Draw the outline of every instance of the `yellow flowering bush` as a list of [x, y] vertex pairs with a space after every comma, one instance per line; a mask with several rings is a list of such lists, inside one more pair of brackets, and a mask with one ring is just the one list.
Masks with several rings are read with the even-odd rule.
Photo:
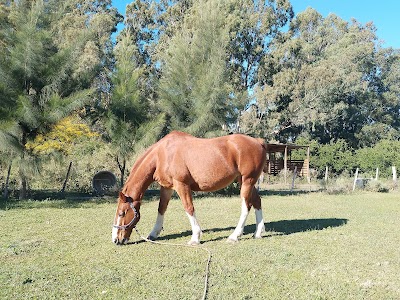
[[26, 148], [36, 154], [47, 154], [52, 152], [57, 151], [61, 152], [65, 154], [69, 154], [73, 145], [78, 139], [85, 138], [89, 138], [94, 137], [99, 135], [91, 131], [89, 127], [85, 124], [81, 123], [78, 118], [73, 116], [69, 116], [61, 120], [60, 122], [53, 126], [52, 130], [48, 133], [44, 135], [42, 134], [37, 135], [35, 139], [26, 143]]

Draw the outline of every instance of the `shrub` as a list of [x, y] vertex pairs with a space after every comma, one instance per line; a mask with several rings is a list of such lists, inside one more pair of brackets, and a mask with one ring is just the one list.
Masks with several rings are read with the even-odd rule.
[[353, 185], [353, 179], [345, 175], [341, 175], [337, 177], [329, 180], [327, 182], [323, 181], [322, 184], [328, 194], [339, 194], [348, 193], [352, 191]]
[[383, 193], [389, 192], [389, 187], [383, 182], [379, 180], [376, 180], [372, 179], [374, 180], [369, 180], [365, 186], [365, 190], [367, 190], [373, 192], [385, 192]]

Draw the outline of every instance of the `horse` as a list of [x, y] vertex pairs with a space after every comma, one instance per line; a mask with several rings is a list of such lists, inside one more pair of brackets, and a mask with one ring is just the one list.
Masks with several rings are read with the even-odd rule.
[[180, 198], [191, 225], [192, 235], [188, 245], [196, 245], [200, 243], [201, 228], [197, 219], [193, 202], [192, 191], [199, 191], [212, 192], [222, 189], [236, 180], [240, 183], [240, 196], [242, 200], [241, 213], [238, 223], [232, 234], [228, 238], [228, 242], [237, 242], [239, 237], [243, 234], [245, 223], [251, 207], [255, 208], [256, 224], [256, 230], [253, 237], [260, 238], [265, 230], [261, 205], [261, 199], [255, 186], [265, 164], [266, 158], [266, 146], [263, 140], [240, 134], [235, 134], [208, 139], [195, 137], [183, 132], [173, 131], [148, 148], [135, 162], [125, 184], [119, 193], [111, 240], [118, 245], [127, 243], [133, 230], [140, 219], [140, 208], [143, 196], [150, 184], [156, 181], [160, 186], [160, 197], [157, 217], [154, 227], [148, 236], [151, 241], [158, 238], [163, 227], [164, 215], [173, 192], [175, 190]]

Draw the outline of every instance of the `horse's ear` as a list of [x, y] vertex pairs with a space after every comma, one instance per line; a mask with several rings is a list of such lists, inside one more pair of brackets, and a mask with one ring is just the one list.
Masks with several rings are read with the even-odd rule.
[[126, 197], [120, 190], [119, 195], [119, 199], [120, 199], [125, 202], [126, 201]]

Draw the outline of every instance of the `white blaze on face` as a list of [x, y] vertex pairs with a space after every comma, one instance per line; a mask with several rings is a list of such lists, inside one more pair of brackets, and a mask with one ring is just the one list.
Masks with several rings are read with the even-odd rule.
[[[117, 238], [118, 228], [114, 227], [113, 226], [112, 233], [112, 242], [114, 242]], [[120, 225], [121, 219], [121, 217], [118, 217], [117, 222], [117, 223], [113, 225]]]

